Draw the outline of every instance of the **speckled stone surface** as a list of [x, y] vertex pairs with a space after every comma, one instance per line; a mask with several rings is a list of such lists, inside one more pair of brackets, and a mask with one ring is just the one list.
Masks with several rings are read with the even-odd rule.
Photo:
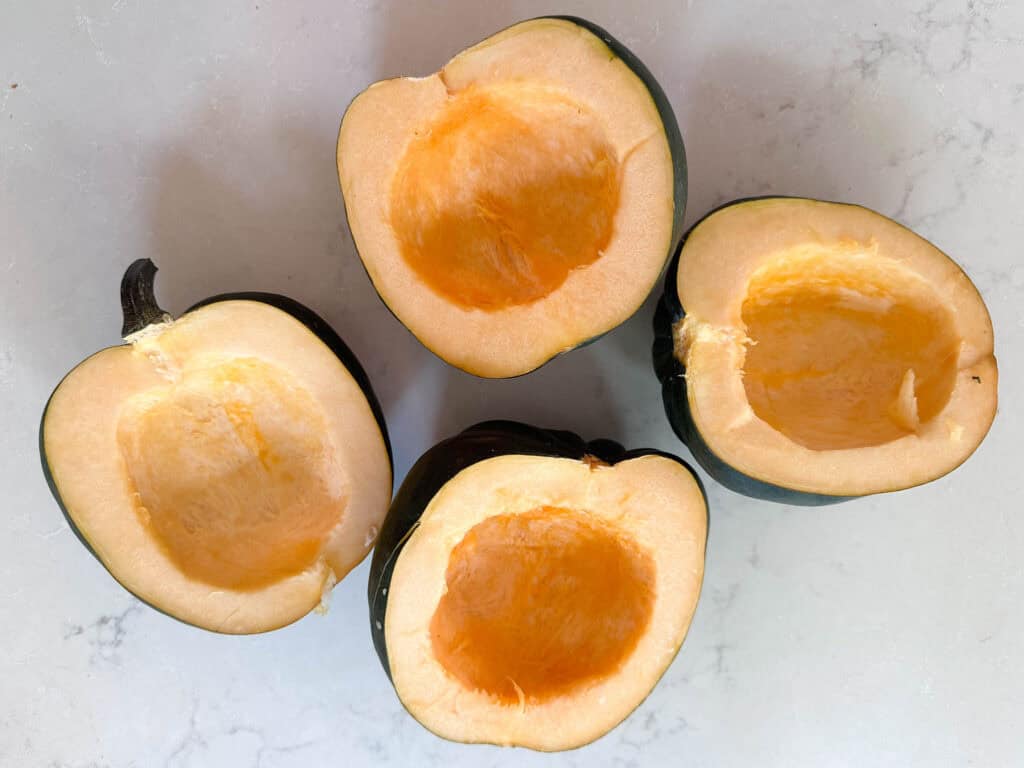
[[[160, 3], [118, 0], [49, 3], [0, 1], [0, 458], [0, 765], [62, 768], [393, 766], [1024, 766], [1024, 535], [1020, 390], [1024, 364], [1024, 4], [1009, 2], [719, 2], [543, 3], [281, 2]], [[41, 477], [37, 448], [38, 417], [53, 385], [79, 359], [117, 340], [119, 275], [133, 258], [149, 256], [161, 267], [157, 293], [171, 312], [223, 290], [270, 290], [289, 294], [328, 318], [366, 364], [391, 424], [399, 479], [425, 447], [478, 419], [508, 417], [687, 454], [669, 431], [649, 362], [651, 303], [621, 329], [523, 379], [489, 383], [449, 369], [417, 344], [377, 300], [352, 248], [337, 186], [333, 149], [341, 113], [358, 90], [379, 77], [429, 73], [458, 50], [507, 24], [546, 12], [578, 13], [606, 27], [643, 59], [662, 83], [679, 117], [690, 161], [689, 221], [733, 196], [781, 193], [860, 202], [916, 228], [963, 264], [986, 298], [995, 324], [1003, 404], [988, 440], [964, 467], [925, 488], [823, 508], [791, 508], [748, 500], [708, 483], [712, 513], [705, 590], [686, 645], [654, 693], [624, 725], [591, 746], [558, 756], [444, 743], [403, 712], [372, 651], [365, 607], [365, 563], [335, 590], [329, 613], [261, 637], [222, 637], [186, 627], [136, 603], [99, 567], [69, 532]]]

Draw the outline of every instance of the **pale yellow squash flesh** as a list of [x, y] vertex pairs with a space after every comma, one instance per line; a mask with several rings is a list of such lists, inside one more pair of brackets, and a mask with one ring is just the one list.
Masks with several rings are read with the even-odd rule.
[[549, 751], [573, 748], [600, 737], [625, 718], [651, 690], [681, 646], [694, 612], [702, 581], [707, 514], [702, 492], [692, 474], [676, 461], [660, 456], [643, 456], [609, 466], [561, 458], [507, 455], [477, 463], [457, 474], [434, 496], [398, 557], [388, 591], [384, 630], [392, 679], [402, 703], [426, 727], [450, 740], [524, 746]]
[[675, 327], [676, 353], [686, 367], [688, 400], [696, 427], [713, 452], [732, 467], [752, 477], [796, 490], [833, 495], [861, 495], [913, 486], [941, 476], [962, 463], [981, 442], [995, 416], [997, 376], [991, 321], [980, 295], [960, 268], [930, 243], [885, 217], [860, 207], [798, 199], [776, 198], [731, 205], [705, 219], [690, 234], [680, 259], [676, 286], [687, 317]]
[[318, 605], [324, 593], [363, 558], [373, 542], [390, 498], [391, 479], [386, 447], [372, 411], [358, 384], [330, 349], [295, 318], [267, 304], [248, 300], [213, 303], [170, 323], [151, 326], [123, 346], [103, 350], [76, 367], [56, 389], [44, 416], [43, 445], [54, 483], [76, 527], [114, 577], [143, 600], [187, 622], [223, 633], [261, 632], [292, 622]]
[[566, 20], [539, 19], [518, 24], [459, 54], [439, 72], [424, 78], [405, 78], [378, 82], [359, 95], [347, 109], [340, 129], [337, 160], [349, 223], [359, 253], [377, 291], [392, 311], [427, 347], [455, 366], [481, 376], [505, 378], [532, 370], [552, 357], [620, 324], [642, 303], [662, 269], [671, 243], [674, 206], [671, 154], [657, 108], [642, 81], [593, 34]]
[[118, 442], [139, 511], [182, 572], [213, 586], [245, 590], [257, 588], [297, 574], [314, 565], [329, 532], [344, 519], [349, 481], [330, 443], [325, 416], [309, 393], [285, 371], [254, 358], [241, 358], [185, 371], [166, 385], [150, 388], [126, 400], [118, 421]]

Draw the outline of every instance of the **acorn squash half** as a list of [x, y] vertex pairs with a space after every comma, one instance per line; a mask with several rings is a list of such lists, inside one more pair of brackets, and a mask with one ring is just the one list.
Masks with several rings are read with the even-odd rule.
[[709, 214], [688, 232], [667, 277], [664, 295], [655, 318], [654, 361], [670, 423], [708, 472], [727, 487], [752, 496], [797, 504], [817, 504], [920, 485], [946, 474], [966, 460], [982, 441], [994, 418], [997, 402], [997, 370], [990, 317], [979, 292], [959, 266], [932, 244], [896, 222], [863, 207], [797, 198], [763, 198], [733, 202]]
[[441, 737], [464, 742], [483, 742], [552, 751], [576, 747], [598, 738], [624, 719], [654, 687], [682, 644], [695, 609], [702, 581], [708, 513], [702, 487], [690, 469], [676, 457], [650, 450], [627, 451], [608, 439], [586, 443], [573, 433], [540, 429], [515, 422], [487, 422], [473, 427], [429, 450], [412, 468], [392, 504], [373, 557], [368, 594], [374, 645], [403, 705], [417, 720]]
[[426, 77], [385, 80], [372, 85], [352, 101], [341, 123], [337, 154], [340, 182], [353, 240], [377, 291], [396, 317], [431, 350], [454, 366], [483, 377], [517, 376], [619, 325], [639, 308], [659, 277], [680, 236], [686, 192], [685, 155], [676, 120], [664, 93], [641, 62], [605, 31], [579, 18], [539, 18], [512, 26], [457, 55], [438, 72]]
[[259, 293], [221, 295], [204, 301], [173, 322], [155, 303], [152, 282], [157, 268], [147, 259], [129, 266], [122, 283], [125, 344], [100, 351], [77, 366], [60, 382], [46, 406], [39, 435], [43, 467], [54, 495], [79, 538], [122, 585], [148, 604], [189, 624], [224, 633], [257, 633], [291, 623], [318, 605], [325, 593], [369, 552], [387, 509], [391, 491], [390, 449], [381, 412], [364, 372], [340, 338], [314, 313], [286, 297]]

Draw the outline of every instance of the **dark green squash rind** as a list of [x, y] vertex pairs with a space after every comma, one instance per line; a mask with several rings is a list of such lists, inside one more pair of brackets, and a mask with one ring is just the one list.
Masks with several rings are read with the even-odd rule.
[[[689, 229], [679, 245], [666, 273], [664, 289], [653, 319], [654, 337], [652, 352], [654, 370], [662, 386], [662, 398], [669, 422], [677, 436], [687, 445], [695, 459], [713, 479], [730, 490], [751, 497], [785, 504], [805, 506], [821, 506], [845, 501], [854, 497], [809, 493], [771, 483], [748, 475], [730, 466], [715, 454], [697, 428], [688, 403], [685, 365], [675, 356], [673, 329], [686, 315], [677, 293], [677, 273], [681, 255], [690, 233], [710, 216], [728, 207], [761, 200], [778, 199], [787, 196], [759, 196], [735, 200], [719, 206], [708, 212]], [[787, 199], [805, 199], [791, 196]]]
[[707, 511], [707, 496], [699, 478], [688, 465], [677, 456], [653, 449], [626, 450], [622, 445], [612, 440], [600, 439], [587, 442], [573, 432], [543, 429], [513, 421], [495, 420], [479, 423], [436, 445], [421, 456], [406, 476], [383, 523], [371, 563], [368, 587], [368, 600], [372, 641], [386, 674], [391, 678], [384, 628], [388, 592], [394, 567], [405, 543], [415, 530], [426, 507], [441, 488], [453, 477], [471, 465], [490, 458], [509, 454], [579, 459], [591, 456], [606, 464], [613, 464], [647, 455], [658, 455], [679, 463], [692, 474], [698, 485]]
[[[673, 198], [674, 206], [672, 232], [664, 263], [667, 264], [675, 250], [682, 231], [688, 191], [687, 163], [684, 143], [675, 114], [665, 93], [651, 72], [633, 52], [601, 27], [585, 19], [568, 15], [539, 16], [529, 20], [554, 19], [569, 22], [589, 32], [601, 40], [615, 56], [624, 62], [643, 84], [657, 109], [670, 151], [673, 171]], [[528, 375], [556, 358], [594, 343], [613, 330], [613, 328], [580, 341], [571, 347], [551, 357], [529, 370], [515, 376], [501, 377], [510, 379]], [[403, 322], [377, 289], [361, 255], [359, 260], [376, 294], [389, 313], [419, 341], [419, 337]], [[342, 203], [347, 222], [349, 218], [348, 206], [342, 191]], [[340, 191], [341, 189], [340, 167], [336, 165]], [[634, 315], [643, 306], [641, 301], [630, 315]], [[358, 246], [353, 235], [352, 240], [354, 248], [359, 255]], [[448, 365], [457, 367], [439, 355], [435, 354]], [[483, 378], [479, 374], [466, 370], [469, 374]], [[628, 316], [616, 328], [628, 321]], [[656, 279], [652, 288], [658, 284]], [[510, 26], [517, 26], [524, 21]]]
[[[252, 292], [216, 295], [193, 305], [184, 314], [216, 302], [231, 300], [250, 300], [269, 304], [289, 314], [302, 323], [339, 358], [356, 381], [367, 400], [379, 427], [387, 452], [392, 475], [393, 471], [392, 449], [381, 407], [371, 386], [367, 375], [355, 356], [334, 330], [314, 312], [293, 299], [275, 294]], [[67, 509], [52, 475], [46, 453], [44, 432], [47, 414], [53, 395], [74, 368], [62, 378], [48, 398], [40, 420], [38, 442], [42, 471], [50, 491], [71, 531], [85, 548], [122, 588], [145, 605], [168, 617], [184, 624], [212, 632], [216, 631], [185, 620], [140, 597], [119, 580], [110, 570], [77, 525]], [[168, 315], [161, 310], [158, 317], [137, 302], [127, 305], [122, 302], [125, 327], [129, 326], [133, 317], [154, 316], [157, 322]], [[140, 260], [129, 267], [122, 284], [122, 298], [126, 284], [131, 275], [146, 276], [138, 267]], [[292, 622], [262, 629], [260, 633], [281, 628]], [[82, 361], [79, 365], [106, 350], [100, 350]], [[153, 297], [151, 273], [149, 295]], [[142, 329], [135, 327], [132, 333]], [[136, 292], [140, 297], [146, 294]], [[154, 298], [152, 306], [156, 306]]]

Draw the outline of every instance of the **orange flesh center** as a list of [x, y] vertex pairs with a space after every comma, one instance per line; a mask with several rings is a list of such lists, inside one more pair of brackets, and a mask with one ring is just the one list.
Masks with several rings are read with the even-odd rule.
[[586, 513], [545, 506], [527, 513], [495, 515], [474, 526], [451, 552], [446, 575], [447, 589], [430, 622], [433, 652], [446, 671], [467, 688], [486, 692], [505, 704], [544, 701], [614, 673], [630, 655], [651, 619], [655, 589], [655, 568], [652, 557], [620, 533]]
[[876, 446], [910, 434], [938, 414], [947, 403], [955, 383], [960, 345], [951, 314], [928, 283], [900, 264], [865, 253], [854, 244], [840, 244], [827, 254], [818, 249], [778, 259], [757, 272], [750, 283], [741, 313], [751, 345], [747, 347], [743, 380], [748, 400], [757, 416], [797, 443], [814, 450], [835, 450]]
[[418, 131], [398, 166], [391, 193], [391, 223], [405, 261], [434, 292], [466, 309], [495, 310], [535, 302], [560, 287], [572, 270], [596, 262], [611, 240], [619, 198], [619, 160], [595, 115], [559, 91], [529, 83], [511, 82], [484, 86], [472, 86], [449, 97], [433, 124]]
[[184, 374], [183, 378], [157, 391], [146, 392], [127, 403], [118, 423], [118, 438], [130, 482], [136, 494], [137, 510], [175, 564], [191, 578], [216, 586], [243, 590], [259, 588], [313, 566], [330, 531], [339, 523], [345, 504], [343, 485], [327, 435], [326, 422], [318, 404], [282, 370], [256, 359], [238, 359]]

